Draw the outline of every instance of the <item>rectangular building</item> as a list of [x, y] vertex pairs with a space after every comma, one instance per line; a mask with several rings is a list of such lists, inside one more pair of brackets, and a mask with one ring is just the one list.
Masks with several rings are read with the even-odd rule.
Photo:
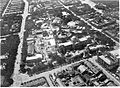
[[106, 56], [103, 55], [98, 57], [98, 61], [97, 59], [98, 63], [99, 63], [104, 67], [110, 71], [115, 70], [119, 65], [119, 60], [120, 59], [116, 58], [109, 53], [110, 54], [104, 55]]

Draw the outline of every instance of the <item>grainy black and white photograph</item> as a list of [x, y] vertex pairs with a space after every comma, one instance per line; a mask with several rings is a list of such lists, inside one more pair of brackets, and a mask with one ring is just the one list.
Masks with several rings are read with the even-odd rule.
[[3, 87], [116, 87], [120, 87], [120, 47], [119, 38], [120, 34], [119, 29], [119, 0], [0, 0], [0, 52], [0, 86]]

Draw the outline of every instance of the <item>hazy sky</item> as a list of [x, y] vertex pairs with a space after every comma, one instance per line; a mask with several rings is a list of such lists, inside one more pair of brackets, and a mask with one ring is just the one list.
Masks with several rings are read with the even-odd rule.
[[118, 0], [90, 0], [93, 1], [120, 1]]

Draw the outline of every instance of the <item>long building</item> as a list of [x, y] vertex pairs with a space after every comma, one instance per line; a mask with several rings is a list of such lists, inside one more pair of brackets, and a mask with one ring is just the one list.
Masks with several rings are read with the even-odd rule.
[[98, 56], [98, 60], [97, 60], [99, 64], [100, 64], [108, 70], [112, 72], [116, 70], [115, 69], [117, 70], [118, 65], [119, 67], [119, 60], [120, 58], [117, 58], [112, 55], [113, 54], [108, 53], [108, 54], [100, 56]]

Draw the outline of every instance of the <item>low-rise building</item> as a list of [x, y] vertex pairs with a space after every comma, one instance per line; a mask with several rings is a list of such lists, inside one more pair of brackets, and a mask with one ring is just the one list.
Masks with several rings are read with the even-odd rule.
[[119, 60], [120, 59], [116, 58], [109, 53], [110, 54], [108, 54], [104, 56], [105, 55], [99, 56], [98, 55], [98, 60], [97, 60], [99, 64], [100, 64], [104, 67], [110, 71], [117, 69], [117, 68], [119, 65]]
[[35, 48], [34, 41], [29, 41], [28, 44], [28, 48], [27, 49], [28, 55], [34, 55]]

